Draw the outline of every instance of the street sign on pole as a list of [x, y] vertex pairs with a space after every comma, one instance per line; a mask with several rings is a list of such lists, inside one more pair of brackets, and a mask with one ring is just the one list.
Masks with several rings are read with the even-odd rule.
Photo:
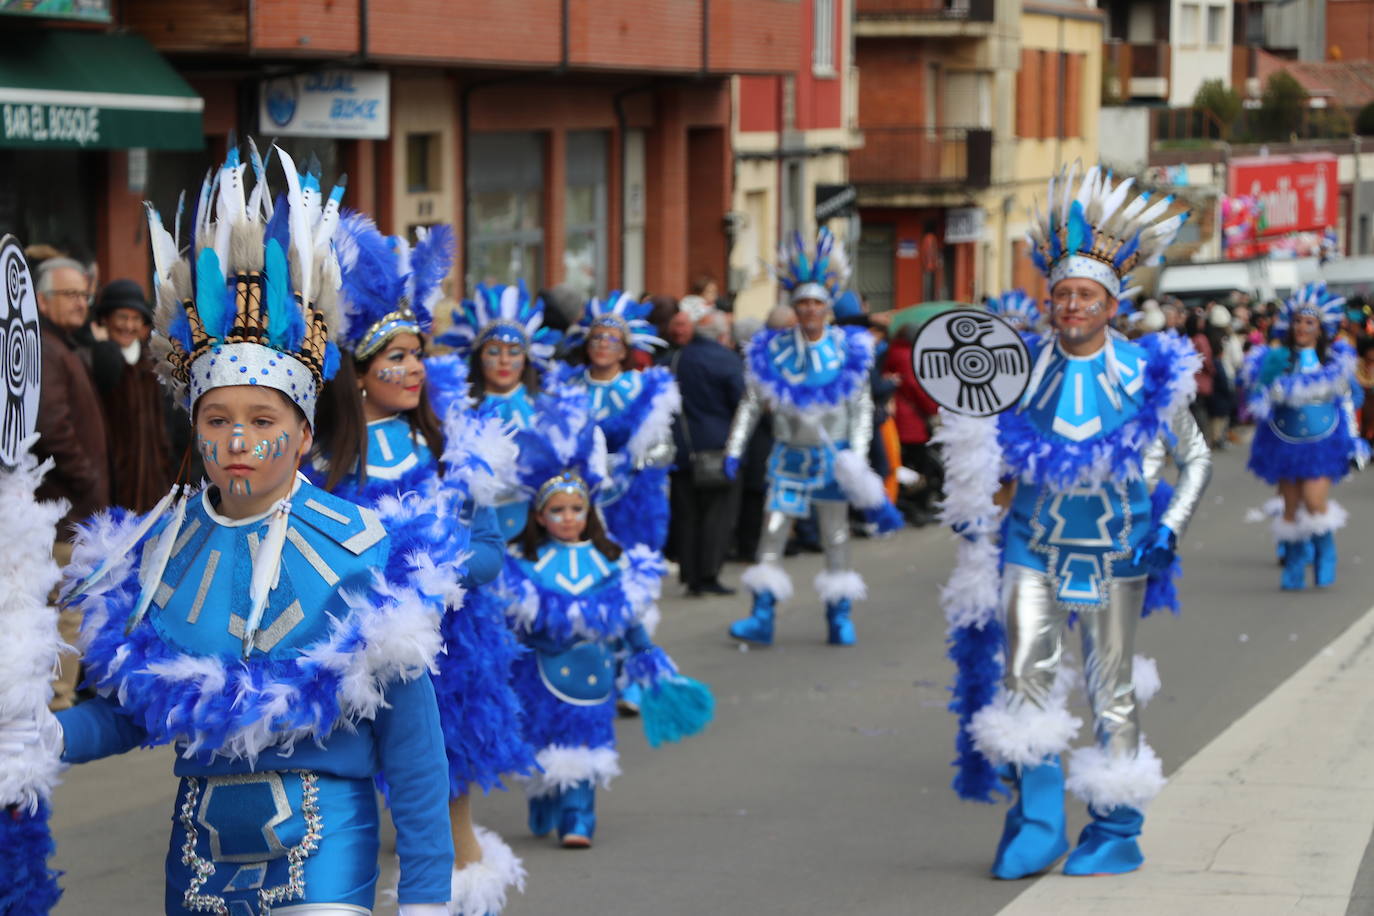
[[818, 225], [822, 225], [834, 218], [851, 216], [854, 212], [858, 193], [853, 185], [839, 185], [819, 184], [815, 186], [815, 218]]

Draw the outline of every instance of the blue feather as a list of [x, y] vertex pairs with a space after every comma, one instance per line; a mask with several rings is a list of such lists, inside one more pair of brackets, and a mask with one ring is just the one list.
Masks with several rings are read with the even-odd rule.
[[185, 352], [190, 353], [194, 346], [191, 328], [188, 316], [184, 311], [178, 311], [170, 324], [168, 332], [170, 337], [178, 343]]
[[1114, 266], [1118, 268], [1139, 248], [1141, 235], [1138, 231], [1135, 236], [1124, 245], [1118, 252], [1114, 259]]
[[265, 290], [264, 296], [268, 319], [267, 325], [268, 341], [274, 347], [285, 349], [289, 325], [289, 311], [298, 311], [289, 293], [289, 273], [285, 251], [274, 237], [266, 242], [264, 258]]
[[264, 243], [275, 240], [284, 252], [290, 249], [289, 205], [288, 198], [283, 194], [279, 194], [275, 199], [273, 215], [265, 228]]
[[947, 655], [956, 665], [956, 677], [950, 692], [949, 710], [957, 715], [960, 727], [956, 739], [956, 759], [953, 764], [957, 769], [952, 786], [961, 799], [992, 803], [995, 793], [1008, 794], [991, 762], [977, 750], [967, 728], [974, 714], [992, 701], [1002, 681], [1002, 666], [1000, 660], [1005, 644], [1002, 626], [994, 614], [982, 627], [968, 626], [955, 629], [947, 640]]
[[228, 290], [225, 277], [214, 249], [208, 246], [202, 250], [196, 265], [196, 308], [207, 335], [221, 340], [227, 337], [232, 327], [234, 313], [228, 298]]
[[40, 802], [36, 812], [30, 813], [20, 806], [4, 813], [0, 820], [0, 874], [5, 877], [0, 883], [0, 912], [9, 916], [46, 916], [57, 904], [62, 894], [57, 880], [62, 873], [48, 868], [48, 860], [56, 851], [49, 827], [49, 808], [47, 802]]
[[1091, 247], [1093, 232], [1091, 225], [1087, 221], [1083, 206], [1079, 201], [1075, 200], [1070, 204], [1065, 249], [1070, 254], [1076, 253]]
[[681, 675], [676, 675], [661, 680], [643, 693], [640, 703], [640, 716], [647, 742], [655, 749], [665, 742], [675, 742], [699, 733], [711, 722], [714, 716], [715, 701], [710, 689], [706, 684]]
[[332, 340], [326, 343], [322, 371], [322, 378], [327, 381], [333, 378], [339, 369], [340, 357], [340, 353], [338, 348]]
[[866, 329], [857, 327], [832, 328], [830, 333], [845, 335], [841, 347], [845, 359], [839, 373], [833, 381], [823, 385], [808, 385], [791, 382], [779, 373], [770, 350], [770, 343], [779, 338], [786, 338], [793, 333], [790, 329], [760, 331], [749, 340], [745, 355], [746, 371], [770, 399], [802, 410], [831, 407], [846, 400], [862, 386], [867, 386], [874, 358], [872, 337]]

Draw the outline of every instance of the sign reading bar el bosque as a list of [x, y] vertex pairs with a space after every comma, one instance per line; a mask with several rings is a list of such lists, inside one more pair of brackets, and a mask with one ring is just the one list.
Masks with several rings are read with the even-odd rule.
[[0, 15], [16, 15], [43, 18], [56, 18], [100, 22], [111, 22], [110, 0], [0, 0]]
[[266, 80], [260, 84], [260, 129], [266, 135], [327, 137], [369, 139], [386, 139], [389, 134], [389, 76], [386, 72], [347, 70], [326, 70]]

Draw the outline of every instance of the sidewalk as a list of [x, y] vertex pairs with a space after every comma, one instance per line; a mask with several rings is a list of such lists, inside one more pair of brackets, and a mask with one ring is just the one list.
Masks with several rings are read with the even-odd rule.
[[[1069, 878], [1054, 872], [1032, 883], [1000, 916], [1071, 916], [1111, 912], [1115, 916], [1317, 914], [1335, 916], [1366, 911], [1350, 905], [1374, 821], [1374, 615], [1373, 608], [1295, 674], [1175, 772], [1148, 812], [1142, 845], [1147, 861], [1142, 871], [1121, 877]], [[1367, 903], [1368, 888], [1358, 894]]]

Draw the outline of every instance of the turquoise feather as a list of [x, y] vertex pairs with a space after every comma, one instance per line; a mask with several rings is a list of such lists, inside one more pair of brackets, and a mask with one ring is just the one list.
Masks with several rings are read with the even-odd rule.
[[1071, 205], [1069, 210], [1066, 240], [1066, 251], [1070, 255], [1091, 247], [1093, 235], [1092, 226], [1088, 223], [1082, 204], [1076, 200]]
[[269, 239], [265, 247], [264, 266], [265, 288], [265, 304], [268, 320], [267, 325], [268, 339], [273, 347], [283, 347], [288, 334], [289, 313], [296, 307], [289, 294], [289, 275], [286, 255], [280, 243], [275, 239]]
[[675, 675], [661, 680], [643, 694], [640, 704], [640, 715], [646, 739], [650, 746], [655, 748], [666, 742], [675, 742], [698, 733], [705, 729], [714, 716], [715, 700], [707, 684], [679, 675]]
[[196, 265], [196, 307], [206, 333], [214, 339], [224, 339], [232, 329], [233, 311], [228, 300], [226, 281], [217, 256], [213, 248], [207, 247], [202, 250]]

